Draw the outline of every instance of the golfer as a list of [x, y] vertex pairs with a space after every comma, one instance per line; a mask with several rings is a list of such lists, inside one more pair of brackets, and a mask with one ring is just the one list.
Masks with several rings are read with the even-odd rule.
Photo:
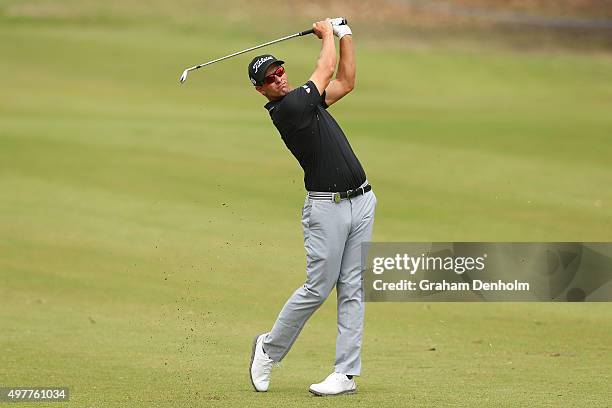
[[[283, 62], [270, 55], [262, 55], [253, 59], [248, 67], [249, 77], [256, 90], [269, 100], [265, 106], [283, 141], [304, 170], [304, 180], [307, 193], [302, 211], [302, 223], [307, 262], [305, 283], [294, 292], [283, 307], [271, 331], [256, 336], [253, 346], [250, 369], [251, 381], [256, 391], [268, 391], [273, 363], [281, 361], [289, 351], [310, 316], [321, 306], [335, 286], [337, 290], [337, 334], [334, 370], [324, 381], [310, 386], [309, 391], [318, 396], [345, 394], [357, 392], [354, 376], [359, 376], [361, 371], [360, 353], [362, 341], [364, 313], [361, 260], [361, 244], [371, 239], [376, 201], [363, 169], [341, 128], [326, 109], [353, 90], [355, 79], [355, 60], [351, 29], [346, 25], [332, 26], [330, 19], [313, 24], [314, 33], [322, 40], [322, 47], [313, 73], [306, 83], [294, 89], [290, 88]], [[334, 35], [340, 38], [340, 57], [336, 77], [332, 80], [337, 63]]]

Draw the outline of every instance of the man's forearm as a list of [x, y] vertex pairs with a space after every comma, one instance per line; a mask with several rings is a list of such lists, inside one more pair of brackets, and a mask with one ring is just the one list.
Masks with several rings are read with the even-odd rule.
[[355, 52], [354, 51], [352, 35], [344, 35], [340, 41], [340, 57], [336, 80], [342, 83], [347, 88], [350, 90], [354, 88], [356, 72]]
[[329, 73], [330, 80], [335, 70], [336, 62], [336, 55], [335, 44], [334, 40], [333, 35], [329, 35], [322, 38], [322, 45], [320, 54], [317, 63], [317, 70], [321, 69]]

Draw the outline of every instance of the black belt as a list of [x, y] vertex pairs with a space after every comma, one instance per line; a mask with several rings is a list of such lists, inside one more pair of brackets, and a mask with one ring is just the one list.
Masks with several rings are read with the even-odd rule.
[[309, 198], [316, 200], [320, 200], [331, 201], [338, 203], [343, 199], [350, 199], [364, 194], [372, 190], [372, 188], [370, 184], [353, 190], [349, 190], [345, 192], [334, 192], [336, 193], [328, 192], [309, 192], [308, 194]]

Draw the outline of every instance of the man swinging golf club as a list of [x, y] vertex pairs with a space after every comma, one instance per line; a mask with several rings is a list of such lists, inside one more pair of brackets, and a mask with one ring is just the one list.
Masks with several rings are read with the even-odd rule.
[[[273, 363], [281, 361], [289, 351], [309, 317], [321, 306], [335, 286], [337, 290], [337, 323], [338, 327], [334, 371], [324, 381], [310, 386], [309, 391], [318, 396], [346, 394], [356, 392], [355, 376], [359, 376], [361, 369], [360, 353], [362, 340], [364, 313], [361, 261], [361, 243], [370, 240], [373, 226], [376, 198], [367, 181], [365, 173], [342, 130], [326, 109], [353, 90], [355, 79], [355, 60], [351, 29], [346, 25], [332, 25], [330, 18], [313, 24], [314, 33], [323, 42], [314, 72], [305, 84], [295, 89], [290, 88], [282, 61], [270, 55], [261, 55], [254, 58], [248, 66], [249, 77], [256, 90], [269, 100], [265, 106], [283, 141], [304, 170], [304, 180], [307, 193], [302, 212], [302, 223], [307, 262], [305, 283], [292, 294], [282, 309], [271, 331], [256, 336], [253, 345], [250, 368], [251, 381], [256, 391], [268, 391]], [[336, 78], [332, 80], [336, 65], [335, 35], [340, 38], [340, 57]]]

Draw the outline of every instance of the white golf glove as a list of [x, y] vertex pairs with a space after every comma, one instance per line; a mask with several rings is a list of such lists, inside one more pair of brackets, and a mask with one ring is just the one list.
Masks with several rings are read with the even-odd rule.
[[332, 25], [333, 30], [333, 34], [339, 38], [340, 40], [343, 36], [348, 35], [352, 35], [352, 31], [348, 25], [340, 25], [344, 19], [342, 17], [338, 17], [338, 18], [329, 19]]

